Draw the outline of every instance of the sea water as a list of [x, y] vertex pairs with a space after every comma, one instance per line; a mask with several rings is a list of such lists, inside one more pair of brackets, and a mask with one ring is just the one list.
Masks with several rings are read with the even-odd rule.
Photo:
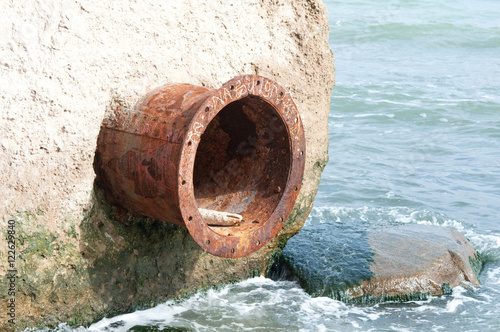
[[336, 85], [331, 103], [329, 163], [324, 171], [315, 206], [304, 227], [310, 233], [326, 225], [348, 225], [367, 229], [405, 224], [429, 224], [456, 229], [466, 235], [486, 260], [480, 279], [481, 288], [455, 288], [452, 294], [416, 302], [369, 305], [349, 305], [328, 298], [308, 296], [295, 282], [271, 280], [261, 277], [197, 294], [181, 302], [167, 302], [151, 309], [105, 319], [85, 329], [62, 326], [58, 330], [99, 331], [428, 331], [500, 331], [500, 2], [496, 0], [432, 0], [336, 1], [326, 1], [331, 28], [330, 43], [336, 58]]

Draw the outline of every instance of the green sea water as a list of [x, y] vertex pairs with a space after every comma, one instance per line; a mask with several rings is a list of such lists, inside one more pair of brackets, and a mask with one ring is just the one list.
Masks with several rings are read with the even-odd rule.
[[[375, 305], [350, 305], [324, 297], [311, 297], [294, 282], [255, 278], [217, 290], [200, 293], [179, 303], [168, 302], [148, 310], [105, 319], [83, 331], [500, 331], [500, 1], [490, 0], [466, 1], [437, 0], [337, 1], [326, 1], [331, 29], [330, 41], [336, 60], [336, 82], [331, 103], [329, 162], [324, 172], [314, 208], [302, 232], [290, 241], [285, 250], [296, 255], [309, 255], [293, 247], [308, 241], [315, 241], [326, 249], [335, 247], [335, 234], [341, 229], [349, 229], [354, 238], [366, 230], [409, 224], [427, 224], [453, 228], [465, 234], [486, 260], [480, 278], [481, 288], [455, 288], [450, 295], [403, 303], [386, 303]], [[347, 262], [332, 262], [332, 269]], [[73, 330], [61, 325], [60, 330]], [[324, 267], [325, 278], [330, 272]]]

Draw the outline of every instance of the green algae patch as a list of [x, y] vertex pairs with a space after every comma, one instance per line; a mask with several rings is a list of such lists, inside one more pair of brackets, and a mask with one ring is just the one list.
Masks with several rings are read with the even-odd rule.
[[414, 293], [410, 293], [398, 295], [382, 295], [380, 296], [366, 295], [355, 297], [346, 296], [345, 293], [341, 294], [338, 299], [346, 303], [353, 304], [372, 305], [382, 303], [389, 303], [391, 302], [396, 303], [400, 303], [414, 301], [424, 301], [428, 299], [431, 293], [425, 292], [416, 292]]
[[476, 252], [477, 253], [473, 256], [469, 256], [469, 263], [472, 269], [478, 280], [479, 280], [479, 276], [484, 264], [484, 260], [480, 253]]
[[293, 275], [300, 283], [307, 293], [313, 296], [327, 296], [339, 300], [346, 300], [345, 291], [359, 285], [362, 281], [369, 280], [373, 274], [370, 270], [370, 264], [373, 260], [373, 253], [368, 242], [366, 230], [357, 228], [352, 225], [345, 225], [337, 223], [326, 223], [304, 227], [300, 233], [289, 240], [277, 263], [282, 266], [278, 270], [286, 269], [291, 272], [276, 272], [288, 276]]
[[[44, 216], [43, 211], [40, 207], [34, 211], [22, 211], [9, 219], [16, 221], [16, 256], [15, 267], [17, 272], [16, 287], [16, 328], [22, 328], [30, 326], [55, 326], [73, 314], [73, 307], [80, 304], [89, 305], [85, 303], [88, 297], [85, 291], [87, 278], [86, 271], [86, 263], [78, 249], [78, 244], [75, 239], [69, 240], [66, 233], [59, 231], [50, 231], [42, 224]], [[50, 315], [44, 314], [48, 308], [57, 312]], [[6, 292], [2, 291], [0, 296], [5, 296]]]
[[442, 289], [442, 291], [444, 295], [448, 295], [452, 293], [452, 289], [449, 283], [443, 283], [441, 287]]

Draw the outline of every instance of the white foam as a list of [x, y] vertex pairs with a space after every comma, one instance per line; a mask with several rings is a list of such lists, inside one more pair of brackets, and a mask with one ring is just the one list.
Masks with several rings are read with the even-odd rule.
[[418, 305], [418, 306], [413, 308], [412, 310], [416, 312], [432, 311], [436, 311], [438, 308], [435, 306], [431, 304], [436, 298], [437, 297], [431, 296], [430, 296], [426, 299], [428, 300], [418, 301], [411, 301], [411, 303], [414, 303]]
[[327, 313], [339, 317], [345, 314], [347, 308], [346, 304], [336, 300], [326, 297], [317, 297], [315, 298], [311, 297], [301, 304], [301, 311], [312, 314], [321, 313]]
[[395, 116], [395, 115], [391, 113], [387, 114], [383, 113], [375, 113], [371, 114], [355, 114], [354, 117], [357, 118], [369, 117], [376, 116], [384, 116], [390, 118], [394, 118]]
[[413, 332], [413, 330], [406, 328], [403, 327], [399, 325], [391, 325], [390, 327], [393, 331], [404, 332]]
[[122, 325], [111, 330], [116, 332], [127, 331], [134, 326], [139, 325], [147, 325], [154, 321], [163, 324], [169, 324], [173, 319], [175, 315], [187, 310], [187, 308], [182, 305], [176, 305], [171, 301], [167, 302], [150, 309], [136, 311], [132, 313], [117, 316], [110, 318], [105, 318], [98, 322], [91, 325], [88, 329], [88, 331], [102, 331], [110, 328], [111, 324], [116, 324], [123, 321]]
[[[408, 310], [408, 311], [418, 313], [426, 312], [430, 312], [434, 313], [438, 315], [445, 314], [454, 314], [458, 312], [467, 302], [484, 303], [486, 304], [490, 302], [486, 301], [481, 301], [474, 298], [470, 296], [469, 290], [461, 286], [456, 286], [453, 290], [450, 298], [443, 308], [442, 302], [443, 298], [441, 297], [430, 296], [426, 301], [412, 301], [412, 303], [419, 305]], [[461, 314], [465, 313], [461, 310]]]
[[482, 238], [489, 243], [489, 245], [494, 247], [495, 248], [500, 248], [500, 236], [494, 235], [482, 235]]
[[[356, 208], [332, 206], [322, 206], [313, 208], [306, 224], [317, 223], [326, 223], [334, 221], [339, 222], [346, 222], [354, 219], [362, 221], [367, 221], [371, 223], [386, 222], [394, 222], [400, 224], [407, 224], [411, 223], [443, 226], [444, 218], [433, 215], [430, 211], [424, 210], [415, 210], [405, 207], [389, 207], [377, 208], [365, 206]], [[452, 222], [457, 226], [462, 225], [455, 221], [450, 221], [445, 225], [450, 227]], [[386, 195], [391, 197], [391, 190]]]
[[[500, 248], [500, 235], [488, 234], [480, 234], [476, 233], [473, 229], [465, 228], [459, 229], [461, 228], [456, 227], [456, 229], [466, 236], [474, 246], [476, 250], [482, 253], [487, 252], [498, 252]], [[495, 257], [498, 257], [498, 254], [494, 254]]]
[[347, 99], [349, 100], [354, 99], [359, 96], [357, 95], [359, 94], [353, 93], [355, 94], [345, 95], [335, 95], [334, 94], [333, 99]]
[[500, 285], [500, 267], [497, 267], [488, 271], [487, 270], [487, 275], [488, 283], [491, 284], [496, 285]]
[[[328, 326], [320, 325], [326, 328], [326, 331], [336, 330], [339, 328], [339, 324], [349, 324], [356, 328], [360, 328], [361, 325], [369, 321], [374, 321], [387, 313], [378, 310], [376, 306], [366, 306], [348, 305], [342, 302], [325, 297], [312, 298], [307, 296], [301, 304], [298, 312], [300, 321], [309, 326], [314, 326], [319, 327], [318, 322], [330, 322], [326, 325]], [[304, 331], [311, 331], [311, 329], [304, 329]], [[344, 330], [342, 327], [340, 330]]]
[[447, 303], [446, 307], [447, 308], [443, 311], [449, 313], [453, 313], [456, 311], [457, 307], [463, 305], [463, 300], [459, 299], [453, 299], [453, 300]]
[[415, 100], [404, 102], [398, 102], [390, 100], [384, 99], [380, 100], [375, 102], [380, 103], [385, 103], [397, 105], [410, 106], [417, 106], [421, 104], [419, 100]]
[[485, 304], [489, 303], [485, 301], [481, 301], [472, 297], [465, 295], [468, 291], [467, 289], [461, 286], [458, 286], [453, 289], [453, 293], [452, 294], [453, 298], [451, 301], [447, 303], [445, 310], [443, 310], [443, 312], [450, 313], [454, 313], [456, 312], [458, 307], [464, 305], [465, 301], [466, 302], [486, 303]]

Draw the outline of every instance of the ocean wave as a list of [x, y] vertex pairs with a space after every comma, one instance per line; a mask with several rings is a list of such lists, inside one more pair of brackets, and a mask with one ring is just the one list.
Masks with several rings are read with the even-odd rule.
[[169, 301], [154, 308], [117, 316], [112, 318], [106, 318], [92, 325], [87, 329], [83, 328], [73, 329], [63, 324], [58, 327], [58, 332], [76, 331], [81, 332], [86, 331], [93, 332], [101, 331], [118, 332], [127, 331], [138, 326], [147, 326], [161, 328], [185, 328], [195, 331], [249, 331], [258, 330], [287, 331], [344, 331], [346, 323], [353, 329], [359, 328], [362, 323], [375, 320], [384, 315], [384, 311], [379, 313], [376, 307], [363, 307], [350, 305], [325, 297], [311, 297], [294, 282], [286, 281], [275, 281], [262, 277], [256, 277], [216, 290], [199, 293], [178, 303]]
[[[429, 46], [432, 48], [455, 47], [479, 49], [485, 49], [496, 48], [500, 46], [499, 27], [486, 27], [475, 24], [458, 24], [442, 21], [429, 22], [419, 21], [412, 22], [408, 20], [397, 20], [391, 19], [382, 21], [378, 20], [367, 22], [365, 17], [365, 20], [353, 20], [349, 26], [340, 25], [342, 32], [341, 36], [338, 41], [350, 44], [356, 44], [367, 43], [372, 44], [376, 42], [415, 42], [419, 40], [425, 43], [432, 42]], [[353, 28], [353, 25], [360, 27], [357, 29]]]
[[426, 210], [420, 210], [407, 207], [372, 207], [368, 206], [354, 207], [330, 206], [316, 206], [312, 210], [305, 223], [305, 227], [310, 227], [318, 223], [350, 223], [368, 228], [380, 228], [394, 226], [404, 224], [414, 224], [431, 225], [455, 229], [466, 236], [477, 250], [489, 261], [500, 261], [500, 234], [491, 233], [489, 234], [480, 233], [473, 225], [460, 221], [449, 218], [445, 215]]
[[486, 272], [486, 275], [488, 279], [489, 283], [500, 286], [500, 266], [493, 268]]
[[[436, 329], [438, 321], [448, 327], [456, 321], [457, 314], [473, 320], [475, 308], [488, 306], [496, 297], [481, 292], [480, 288], [468, 287], [455, 287], [450, 295], [438, 297], [432, 296], [426, 300], [403, 303], [388, 302], [371, 306], [348, 304], [325, 297], [310, 297], [296, 282], [284, 281], [275, 281], [262, 277], [256, 277], [215, 290], [201, 292], [179, 302], [168, 301], [153, 308], [109, 318], [105, 318], [87, 328], [81, 327], [70, 327], [64, 324], [50, 331], [59, 332], [125, 332], [142, 325], [145, 331], [155, 331], [160, 329], [177, 328], [192, 331], [253, 331], [258, 330], [287, 331], [344, 331], [375, 330], [384, 326], [394, 326], [399, 331], [410, 329], [423, 320], [430, 320]], [[497, 280], [500, 273], [500, 266], [488, 271], [488, 279]], [[49, 328], [30, 331], [49, 331]], [[406, 317], [404, 322], [400, 321], [401, 316]]]
[[442, 215], [436, 214], [427, 210], [417, 210], [407, 207], [373, 207], [367, 206], [353, 207], [331, 206], [315, 206], [312, 210], [305, 224], [324, 223], [333, 221], [340, 222], [357, 222], [362, 221], [367, 222], [366, 226], [369, 227], [378, 225], [383, 226], [412, 223], [418, 223], [432, 225], [442, 225], [447, 219]]
[[374, 117], [372, 116], [378, 117], [382, 117], [393, 118], [395, 115], [391, 113], [373, 113], [369, 114], [355, 114], [354, 116], [355, 118], [370, 117]]

